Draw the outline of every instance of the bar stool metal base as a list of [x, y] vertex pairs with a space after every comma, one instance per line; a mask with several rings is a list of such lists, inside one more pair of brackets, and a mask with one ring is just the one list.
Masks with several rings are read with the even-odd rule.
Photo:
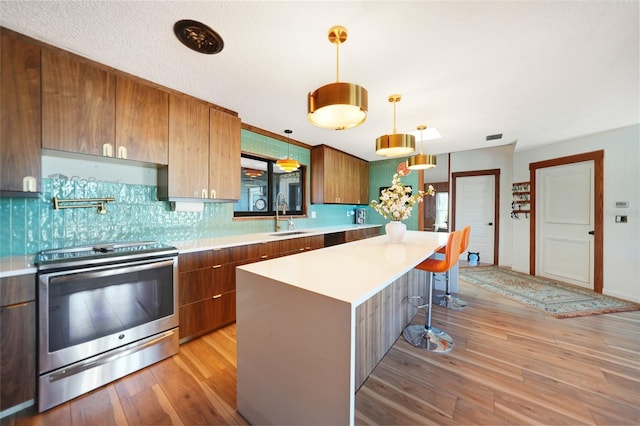
[[409, 343], [418, 348], [424, 349], [431, 352], [437, 352], [441, 353], [448, 352], [454, 348], [454, 340], [446, 333], [438, 328], [432, 327], [429, 330], [425, 325], [417, 324], [406, 326], [403, 332], [403, 336]]
[[440, 301], [438, 305], [447, 308], [457, 310], [461, 310], [467, 307], [468, 303], [460, 299], [449, 294], [445, 294]]

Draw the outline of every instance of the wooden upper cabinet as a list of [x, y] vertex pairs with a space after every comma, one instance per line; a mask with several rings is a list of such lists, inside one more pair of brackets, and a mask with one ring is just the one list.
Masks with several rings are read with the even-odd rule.
[[35, 178], [36, 182], [35, 191], [39, 190], [41, 175], [41, 82], [41, 53], [39, 48], [10, 36], [3, 30], [1, 36], [1, 67], [0, 112], [1, 118], [0, 151], [0, 190], [23, 192], [23, 179], [28, 176]]
[[356, 204], [367, 204], [370, 202], [369, 193], [369, 163], [365, 161], [360, 161], [358, 165], [359, 177], [359, 198]]
[[55, 150], [133, 160], [164, 165], [168, 164], [168, 93], [128, 77], [117, 75], [99, 65], [56, 50], [42, 50], [42, 147]]
[[235, 200], [240, 199], [241, 149], [241, 121], [239, 117], [210, 107], [210, 145], [209, 180], [210, 198], [216, 199]]
[[169, 102], [169, 152], [168, 167], [159, 170], [158, 194], [160, 199], [173, 198], [201, 198], [205, 195], [209, 197], [209, 106], [185, 96], [170, 95]]
[[367, 204], [369, 180], [367, 162], [358, 158], [324, 145], [312, 147], [311, 154], [311, 202], [315, 204]]
[[46, 50], [42, 51], [42, 123], [43, 129], [42, 148], [94, 155], [103, 155], [103, 144], [109, 144], [113, 147], [115, 139], [115, 75], [94, 65], [80, 61], [60, 52]]
[[168, 164], [168, 136], [169, 106], [168, 93], [158, 89], [122, 76], [116, 76], [116, 120], [115, 133], [116, 157], [164, 165]]

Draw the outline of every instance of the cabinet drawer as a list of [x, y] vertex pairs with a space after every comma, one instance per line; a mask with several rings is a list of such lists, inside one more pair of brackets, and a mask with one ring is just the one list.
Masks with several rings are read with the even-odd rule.
[[288, 255], [297, 253], [305, 251], [313, 250], [324, 247], [324, 235], [316, 235], [318, 236], [300, 237], [301, 238], [284, 239], [280, 241], [280, 255]]
[[306, 246], [307, 246], [306, 242], [306, 238], [302, 237], [296, 238], [284, 239], [280, 241], [279, 247], [281, 255], [293, 254], [304, 251]]
[[232, 291], [224, 294], [217, 298], [212, 298], [179, 307], [179, 335], [180, 339], [194, 337], [221, 327], [235, 321], [236, 315], [236, 292]]
[[232, 248], [221, 248], [223, 249], [205, 250], [191, 253], [179, 254], [178, 267], [179, 272], [183, 272], [192, 271], [197, 269], [208, 268], [230, 262], [232, 252]]
[[273, 241], [271, 242], [267, 242], [255, 244], [247, 245], [247, 260], [265, 260], [269, 258], [273, 258], [278, 256], [280, 252], [280, 241]]
[[181, 273], [179, 275], [179, 305], [183, 305], [216, 296], [220, 294], [235, 290], [235, 264], [223, 264], [223, 265]]

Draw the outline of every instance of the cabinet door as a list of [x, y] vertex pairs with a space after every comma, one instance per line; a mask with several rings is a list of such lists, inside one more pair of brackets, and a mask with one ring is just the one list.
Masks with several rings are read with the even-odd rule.
[[169, 159], [167, 179], [167, 197], [201, 198], [204, 191], [209, 194], [209, 107], [192, 99], [183, 96], [171, 95], [169, 101]]
[[109, 144], [113, 147], [115, 140], [115, 75], [93, 65], [76, 60], [63, 53], [44, 50], [42, 54], [42, 147], [57, 150], [94, 155], [103, 155], [103, 144]]
[[358, 169], [359, 173], [359, 195], [358, 199], [357, 204], [361, 204], [365, 205], [370, 202], [369, 197], [369, 163], [365, 161], [359, 161]]
[[210, 113], [210, 147], [209, 180], [210, 198], [236, 200], [240, 198], [241, 150], [241, 122], [239, 118], [228, 113], [211, 108]]
[[324, 148], [324, 175], [325, 179], [324, 184], [324, 203], [341, 203], [341, 193], [340, 189], [342, 184], [341, 182], [344, 172], [344, 164], [339, 152], [329, 148]]
[[114, 156], [116, 157], [164, 165], [168, 164], [168, 93], [125, 77], [117, 76], [116, 81], [116, 146]]
[[0, 152], [0, 190], [23, 192], [23, 177], [30, 176], [35, 177], [39, 191], [41, 173], [41, 155], [40, 151], [41, 143], [41, 93], [40, 78], [41, 68], [40, 49], [34, 46], [10, 37], [3, 32], [1, 36], [1, 76], [0, 113], [1, 117]]
[[35, 398], [35, 383], [36, 379], [35, 362], [36, 347], [35, 340], [36, 323], [35, 318], [35, 301], [0, 308], [0, 412], [4, 410]]
[[347, 204], [359, 204], [360, 192], [359, 188], [360, 184], [359, 161], [357, 158], [347, 155], [343, 155], [344, 159], [343, 162], [344, 166], [343, 173], [345, 173], [343, 183], [343, 190], [344, 196], [340, 203]]

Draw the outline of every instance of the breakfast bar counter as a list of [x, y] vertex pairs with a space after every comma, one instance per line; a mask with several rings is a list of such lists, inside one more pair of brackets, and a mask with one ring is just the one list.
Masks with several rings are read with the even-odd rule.
[[356, 391], [417, 312], [408, 301], [408, 296], [425, 295], [426, 273], [413, 268], [446, 244], [447, 233], [408, 231], [401, 244], [389, 244], [386, 235], [327, 248], [242, 266], [236, 268], [237, 288], [237, 411], [252, 424], [353, 424]]

